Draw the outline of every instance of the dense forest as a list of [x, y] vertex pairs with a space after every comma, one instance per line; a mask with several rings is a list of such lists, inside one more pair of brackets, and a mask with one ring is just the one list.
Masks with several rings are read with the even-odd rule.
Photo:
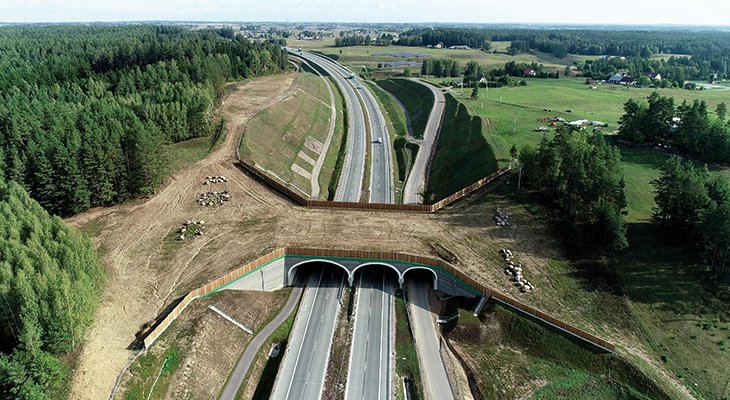
[[225, 81], [279, 72], [286, 66], [286, 55], [278, 45], [266, 42], [253, 42], [231, 35], [227, 30], [195, 31], [174, 27], [150, 26], [106, 27], [82, 26], [56, 26], [52, 27], [0, 27], [0, 170], [5, 178], [20, 183], [51, 213], [62, 215], [74, 214], [96, 205], [108, 205], [136, 195], [153, 193], [162, 178], [164, 162], [162, 145], [205, 135], [211, 130], [214, 100], [222, 94]]
[[73, 351], [82, 340], [85, 331], [91, 323], [103, 285], [103, 270], [88, 239], [75, 230], [66, 226], [59, 217], [52, 217], [15, 182], [5, 182], [0, 176], [0, 306], [0, 399], [56, 399], [65, 397], [64, 384], [68, 368], [57, 356]]
[[698, 168], [690, 161], [683, 161], [677, 156], [672, 156], [663, 164], [661, 176], [653, 182], [656, 193], [657, 208], [654, 216], [662, 225], [687, 238], [687, 243], [696, 243], [704, 255], [704, 260], [724, 282], [730, 283], [730, 181], [725, 177], [709, 173], [706, 167]]
[[453, 28], [417, 28], [402, 33], [397, 40], [397, 44], [409, 46], [423, 46], [441, 43], [447, 46], [454, 45], [468, 45], [472, 47], [488, 50], [491, 41], [507, 41], [512, 42], [508, 50], [512, 54], [534, 50], [549, 53], [558, 58], [564, 58], [568, 54], [591, 55], [600, 55], [647, 58], [656, 54], [671, 54], [684, 57], [677, 57], [675, 62], [678, 66], [686, 62], [699, 70], [698, 75], [705, 79], [712, 73], [717, 73], [722, 78], [730, 77], [730, 32], [700, 32], [676, 30], [661, 31], [581, 30], [556, 30]]
[[648, 97], [646, 102], [629, 99], [624, 105], [624, 114], [620, 120], [619, 135], [622, 139], [641, 144], [674, 146], [680, 152], [691, 155], [705, 162], [730, 162], [730, 128], [726, 120], [727, 108], [724, 103], [720, 103], [714, 111], [715, 117], [711, 116], [706, 102], [696, 100], [691, 103], [684, 102], [676, 107], [673, 98], [662, 96], [655, 92]]
[[538, 148], [527, 146], [521, 150], [518, 157], [522, 170], [521, 182], [523, 186], [537, 191], [559, 211], [561, 219], [572, 232], [573, 237], [580, 238], [600, 247], [611, 250], [618, 250], [627, 247], [626, 228], [623, 218], [627, 205], [624, 190], [624, 181], [620, 163], [620, 155], [618, 149], [606, 141], [602, 135], [589, 133], [567, 126], [558, 127], [554, 140], [544, 138]]

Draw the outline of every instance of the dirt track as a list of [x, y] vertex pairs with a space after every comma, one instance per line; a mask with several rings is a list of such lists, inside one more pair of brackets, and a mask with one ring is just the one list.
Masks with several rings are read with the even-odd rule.
[[[555, 257], [559, 247], [538, 227], [523, 225], [506, 231], [495, 228], [490, 218], [494, 206], [473, 198], [465, 199], [444, 212], [433, 215], [358, 211], [310, 209], [296, 207], [243, 174], [233, 165], [240, 132], [245, 122], [258, 111], [286, 98], [295, 88], [292, 75], [281, 75], [230, 86], [231, 90], [224, 98], [221, 109], [228, 121], [228, 133], [222, 145], [205, 159], [174, 174], [156, 196], [143, 203], [90, 210], [67, 221], [79, 227], [103, 226], [102, 232], [94, 241], [102, 250], [102, 259], [107, 271], [107, 286], [94, 324], [80, 353], [78, 367], [72, 381], [71, 399], [107, 399], [117, 375], [135, 351], [127, 350], [140, 324], [153, 318], [174, 299], [191, 289], [239, 266], [276, 247], [285, 245], [395, 251], [426, 255], [433, 254], [429, 243], [438, 241], [459, 256], [461, 267], [476, 279], [513, 295], [514, 290], [504, 278], [497, 249], [508, 246], [525, 255], [525, 263], [536, 267]], [[182, 242], [174, 241], [174, 230], [187, 219], [206, 220], [206, 235]], [[195, 202], [197, 193], [210, 190], [228, 190], [232, 200], [219, 207], [201, 208]], [[545, 306], [558, 316], [567, 313], [558, 307], [547, 289], [525, 302]], [[207, 175], [225, 175], [231, 182], [210, 186], [201, 185]], [[543, 239], [515, 242], [515, 234]]]

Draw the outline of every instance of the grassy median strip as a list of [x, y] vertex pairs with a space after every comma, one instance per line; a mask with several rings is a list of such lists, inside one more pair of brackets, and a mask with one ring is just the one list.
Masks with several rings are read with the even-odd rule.
[[[349, 119], [348, 110], [346, 107], [343, 95], [338, 85], [331, 83], [335, 90], [337, 102], [340, 106], [341, 113], [337, 113], [338, 119], [335, 134], [328, 150], [324, 165], [320, 175], [320, 187], [326, 190], [326, 193], [321, 193], [321, 197], [331, 201], [334, 200], [335, 195], [339, 182], [347, 150], [347, 145], [349, 125]], [[322, 180], [326, 175], [328, 171], [330, 172], [328, 183], [325, 186]], [[336, 134], [341, 131], [340, 135]]]
[[411, 81], [407, 79], [390, 79], [377, 81], [377, 84], [397, 98], [406, 110], [409, 115], [411, 123], [412, 133], [415, 138], [420, 139], [424, 138], [424, 131], [434, 103], [434, 97], [431, 91], [425, 86], [419, 83]]
[[416, 400], [424, 399], [421, 383], [420, 370], [415, 343], [412, 335], [405, 303], [402, 290], [398, 289], [395, 293], [396, 310], [395, 314], [396, 324], [395, 347], [395, 365], [397, 380], [395, 387], [395, 398], [399, 400], [404, 400], [403, 385], [403, 378], [408, 379], [410, 383], [411, 399]]

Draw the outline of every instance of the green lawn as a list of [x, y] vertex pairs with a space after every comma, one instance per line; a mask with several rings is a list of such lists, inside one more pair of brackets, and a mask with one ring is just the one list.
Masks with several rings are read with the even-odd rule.
[[211, 137], [200, 137], [185, 141], [167, 145], [164, 148], [167, 161], [166, 167], [167, 169], [167, 175], [189, 165], [190, 165], [206, 157], [210, 152], [212, 146]]

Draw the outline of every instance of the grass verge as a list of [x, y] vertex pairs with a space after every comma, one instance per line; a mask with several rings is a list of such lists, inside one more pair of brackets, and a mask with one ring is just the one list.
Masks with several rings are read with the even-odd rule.
[[395, 367], [398, 381], [396, 385], [396, 399], [400, 400], [404, 399], [404, 394], [402, 390], [402, 380], [406, 378], [410, 379], [411, 395], [411, 400], [419, 400], [424, 399], [423, 391], [420, 385], [421, 380], [419, 363], [413, 337], [410, 328], [406, 308], [406, 304], [404, 300], [402, 291], [399, 289], [395, 291], [396, 324], [395, 347]]
[[415, 138], [419, 139], [423, 138], [425, 129], [434, 101], [433, 95], [429, 89], [423, 85], [407, 79], [389, 79], [377, 81], [377, 84], [397, 98], [406, 110], [410, 118], [412, 133]]
[[125, 400], [145, 400], [149, 396], [158, 374], [162, 368], [159, 380], [154, 387], [154, 391], [151, 395], [151, 399], [164, 398], [167, 388], [170, 383], [169, 377], [178, 369], [181, 356], [180, 349], [174, 344], [163, 353], [159, 354], [152, 352], [148, 352], [140, 357], [133, 365], [130, 369], [130, 373], [133, 377], [128, 383], [127, 390], [124, 397]]
[[517, 315], [499, 305], [490, 304], [484, 314], [485, 322], [481, 327], [456, 328], [450, 335], [461, 350], [463, 356], [476, 372], [476, 378], [485, 398], [589, 399], [663, 399], [668, 397], [647, 378], [629, 363], [618, 356], [597, 351], [534, 321]]
[[[260, 375], [257, 378], [255, 373], [250, 372], [246, 379], [257, 379], [258, 383], [252, 397], [253, 400], [268, 400], [271, 396], [278, 371], [280, 365], [283, 360], [289, 335], [293, 326], [297, 311], [296, 309], [290, 317], [285, 320], [269, 337], [257, 356], [257, 360], [253, 364], [258, 364], [260, 359], [265, 363]], [[268, 358], [268, 353], [271, 347], [275, 343], [281, 343], [281, 350], [278, 356], [273, 358]], [[245, 392], [246, 382], [244, 381], [235, 399], [246, 399]]]

